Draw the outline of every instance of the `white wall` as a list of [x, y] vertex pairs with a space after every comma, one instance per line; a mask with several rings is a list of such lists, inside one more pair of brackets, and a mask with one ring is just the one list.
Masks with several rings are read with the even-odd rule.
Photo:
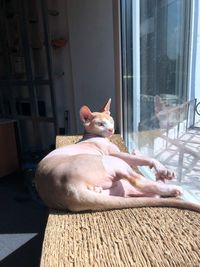
[[108, 98], [112, 97], [112, 113], [115, 114], [115, 95], [114, 72], [114, 54], [113, 31], [112, 0], [68, 0], [67, 10], [68, 14], [69, 30], [69, 42], [71, 54], [73, 85], [75, 99], [76, 121], [76, 125], [79, 133], [82, 129], [79, 120], [79, 109], [82, 105], [87, 104], [93, 110], [100, 108]]
[[65, 110], [69, 110], [70, 114], [70, 134], [82, 132], [82, 127], [79, 118], [79, 110], [81, 106], [86, 104], [94, 111], [98, 110], [105, 102], [108, 98], [112, 97], [112, 114], [115, 115], [115, 98], [114, 57], [113, 25], [112, 0], [56, 0], [47, 0], [47, 6], [49, 10], [58, 10], [59, 16], [48, 16], [49, 26], [50, 40], [62, 38], [68, 41], [65, 47], [52, 49], [53, 72], [55, 84], [56, 104], [57, 108], [58, 124], [59, 127], [66, 127], [66, 123], [64, 117]]

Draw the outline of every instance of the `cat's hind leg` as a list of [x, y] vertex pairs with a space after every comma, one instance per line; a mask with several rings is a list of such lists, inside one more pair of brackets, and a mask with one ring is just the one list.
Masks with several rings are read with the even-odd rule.
[[90, 189], [88, 190], [93, 191], [97, 193], [102, 193], [103, 189], [101, 186], [99, 186], [87, 185], [87, 189]]
[[131, 185], [132, 185], [142, 192], [148, 194], [153, 194], [166, 197], [178, 197], [182, 195], [182, 188], [179, 186], [167, 184], [159, 181], [151, 181], [144, 177], [140, 175], [140, 178], [135, 178], [135, 175], [127, 177], [124, 178], [129, 181]]
[[154, 197], [157, 196], [153, 193], [151, 193], [143, 192], [138, 189], [130, 184], [127, 180], [123, 179], [120, 180], [115, 182], [114, 182], [110, 188], [104, 189], [102, 191], [102, 195], [107, 195], [125, 197], [142, 197], [146, 196], [150, 197]]
[[128, 163], [121, 159], [117, 157], [111, 156], [103, 156], [102, 159], [103, 165], [108, 176], [108, 177], [112, 177], [112, 181], [115, 182], [120, 180], [123, 179], [127, 180], [130, 184], [138, 190], [147, 195], [151, 194], [163, 196], [171, 196], [176, 197], [181, 195], [182, 193], [181, 187], [178, 186], [161, 183], [158, 181], [152, 181], [150, 180], [138, 173], [133, 170]]

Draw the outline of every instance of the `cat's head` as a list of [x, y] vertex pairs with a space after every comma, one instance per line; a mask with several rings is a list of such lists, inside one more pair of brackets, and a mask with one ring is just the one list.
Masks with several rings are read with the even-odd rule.
[[91, 112], [91, 110], [86, 106], [82, 106], [80, 110], [80, 118], [83, 123], [84, 129], [85, 127], [85, 132], [88, 133], [104, 137], [110, 137], [114, 132], [114, 121], [112, 117], [110, 115], [110, 111], [111, 99], [108, 100], [108, 101], [102, 108], [99, 112]]

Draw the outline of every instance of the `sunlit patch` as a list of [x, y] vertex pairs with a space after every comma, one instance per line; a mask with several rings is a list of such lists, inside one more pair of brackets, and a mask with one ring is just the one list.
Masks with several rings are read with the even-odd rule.
[[18, 249], [26, 243], [37, 235], [37, 233], [17, 233], [15, 234], [1, 234], [0, 237], [0, 242], [1, 246], [0, 253], [0, 260], [2, 260], [12, 253]]

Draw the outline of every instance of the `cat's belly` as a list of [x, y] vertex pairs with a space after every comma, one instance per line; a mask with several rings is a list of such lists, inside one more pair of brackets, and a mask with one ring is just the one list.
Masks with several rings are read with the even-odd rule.
[[[60, 155], [53, 155], [42, 160], [39, 165], [37, 178], [46, 184], [45, 180], [48, 179], [47, 187], [48, 186], [56, 184], [56, 186], [61, 188], [67, 183], [79, 183], [87, 185], [96, 186], [103, 187], [101, 188], [106, 189], [111, 188], [115, 179], [115, 173], [106, 170], [103, 164], [102, 160], [102, 156], [98, 155], [86, 154], [82, 154], [78, 155], [68, 156], [60, 154]], [[46, 177], [46, 179], [42, 178]]]
[[65, 156], [61, 155], [44, 159], [40, 164], [37, 175], [36, 180], [37, 189], [41, 196], [44, 195], [44, 196], [48, 195], [48, 192], [51, 191], [54, 197], [62, 197], [63, 191], [67, 184], [72, 184], [78, 187], [84, 187], [89, 188], [92, 186], [100, 187], [103, 189], [102, 194], [106, 194], [127, 197], [133, 195], [140, 195], [140, 192], [133, 187], [130, 183], [124, 180], [118, 181], [133, 173], [131, 167], [124, 161], [118, 158], [111, 156], [106, 156], [92, 155], [82, 154], [84, 155]]
[[119, 158], [113, 156], [105, 155], [106, 156], [102, 156], [102, 162], [105, 170], [108, 175], [111, 176], [117, 180], [125, 178], [127, 176], [131, 176], [132, 174], [132, 168], [123, 160]]

